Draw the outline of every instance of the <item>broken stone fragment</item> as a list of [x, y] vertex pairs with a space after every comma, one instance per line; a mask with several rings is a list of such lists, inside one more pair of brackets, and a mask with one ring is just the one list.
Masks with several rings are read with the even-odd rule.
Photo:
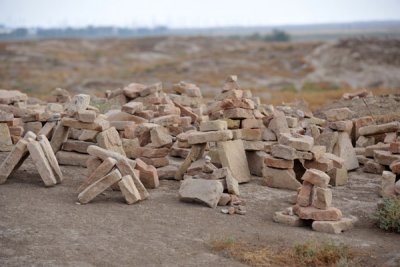
[[230, 194], [226, 193], [222, 193], [222, 194], [218, 203], [218, 206], [224, 206], [228, 205], [231, 201], [232, 198]]
[[314, 231], [333, 234], [338, 234], [351, 229], [353, 228], [354, 224], [357, 220], [357, 218], [353, 216], [352, 216], [348, 218], [346, 217], [341, 219], [337, 221], [314, 221], [312, 224], [312, 228]]
[[275, 188], [279, 188], [293, 190], [297, 190], [300, 186], [301, 188], [301, 184], [296, 178], [295, 172], [291, 169], [279, 169], [267, 167], [263, 167], [263, 176], [264, 178], [263, 183], [267, 186]]
[[327, 174], [322, 171], [315, 169], [307, 169], [301, 179], [304, 181], [306, 181], [316, 186], [323, 187], [321, 188], [326, 188], [329, 182], [330, 178]]
[[127, 203], [128, 204], [132, 204], [137, 202], [141, 200], [140, 195], [130, 175], [126, 175], [125, 177], [124, 175], [118, 183], [119, 189], [120, 187], [121, 192], [125, 199]]
[[115, 169], [107, 175], [103, 177], [86, 188], [78, 195], [78, 201], [83, 204], [86, 204], [93, 200], [95, 197], [103, 192], [108, 188], [119, 181], [122, 177], [119, 171]]
[[283, 112], [277, 111], [275, 111], [274, 114], [273, 118], [271, 120], [268, 125], [268, 128], [272, 130], [278, 138], [279, 138], [282, 133], [290, 133], [286, 118]]
[[143, 184], [146, 188], [153, 189], [158, 187], [159, 185], [159, 180], [156, 168], [153, 166], [147, 164], [143, 161], [139, 159], [136, 159], [136, 164], [135, 168], [140, 171], [140, 179]]
[[223, 191], [222, 183], [216, 180], [212, 180], [196, 179], [189, 178], [184, 180], [181, 184], [179, 191], [179, 197], [181, 201], [190, 202], [199, 202], [204, 204], [212, 208], [216, 207], [222, 195]]
[[29, 138], [27, 146], [31, 157], [37, 170], [46, 186], [52, 186], [56, 184], [57, 182], [53, 171], [43, 151], [43, 150], [38, 141]]

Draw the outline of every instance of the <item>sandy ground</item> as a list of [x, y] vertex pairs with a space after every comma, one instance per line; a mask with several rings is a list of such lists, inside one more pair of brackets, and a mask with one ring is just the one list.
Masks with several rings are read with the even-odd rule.
[[[0, 186], [0, 266], [207, 266], [243, 266], [242, 264], [213, 252], [210, 247], [210, 241], [218, 239], [232, 239], [275, 246], [287, 246], [310, 239], [324, 240], [331, 239], [348, 244], [367, 253], [363, 261], [363, 266], [400, 266], [400, 235], [392, 233], [387, 233], [375, 228], [369, 217], [379, 200], [378, 194], [379, 176], [354, 172], [350, 174], [350, 183], [346, 186], [334, 189], [334, 205], [342, 209], [345, 215], [356, 215], [360, 220], [352, 231], [337, 235], [318, 233], [308, 228], [289, 227], [274, 223], [272, 219], [273, 213], [290, 205], [289, 201], [294, 192], [269, 188], [261, 185], [258, 178], [240, 188], [247, 205], [247, 214], [230, 216], [220, 213], [220, 207], [214, 210], [204, 206], [179, 202], [177, 194], [180, 182], [172, 181], [161, 181], [160, 187], [150, 191], [150, 199], [131, 206], [124, 204], [120, 193], [108, 191], [87, 205], [76, 205], [77, 196], [76, 189], [85, 176], [85, 169], [78, 167], [61, 167], [66, 179], [62, 184], [51, 188], [44, 187], [29, 158], [16, 173], [4, 184]], [[0, 153], [0, 161], [5, 158], [6, 153]]]

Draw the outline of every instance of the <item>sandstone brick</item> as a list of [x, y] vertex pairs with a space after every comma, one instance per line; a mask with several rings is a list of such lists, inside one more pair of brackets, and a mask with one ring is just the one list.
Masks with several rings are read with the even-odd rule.
[[216, 120], [212, 121], [202, 122], [200, 124], [200, 131], [204, 132], [213, 131], [217, 131], [226, 130], [228, 129], [228, 125], [226, 121], [222, 120]]
[[179, 191], [179, 197], [181, 201], [190, 202], [199, 202], [204, 204], [214, 209], [217, 205], [223, 192], [223, 188], [222, 184], [218, 181], [214, 180], [194, 179], [189, 178], [184, 180], [181, 184]]
[[90, 102], [90, 96], [85, 94], [78, 94], [73, 97], [70, 103], [68, 103], [65, 109], [65, 112], [68, 114], [66, 115], [72, 116], [77, 112], [85, 110], [89, 106]]
[[272, 130], [278, 138], [280, 137], [281, 133], [290, 133], [289, 128], [287, 124], [286, 118], [283, 112], [275, 111], [274, 114], [273, 118], [271, 120], [268, 125], [268, 128]]
[[302, 219], [312, 220], [317, 221], [339, 221], [342, 217], [342, 212], [338, 209], [334, 207], [331, 207], [327, 209], [323, 210], [310, 206], [311, 207], [301, 207], [297, 205], [293, 208], [295, 214], [296, 214]]
[[288, 160], [293, 160], [297, 158], [296, 151], [295, 149], [290, 146], [283, 145], [279, 144], [274, 144], [276, 145], [272, 145], [271, 150], [271, 154], [273, 157], [280, 158]]
[[345, 132], [340, 132], [338, 136], [338, 140], [334, 148], [333, 153], [343, 159], [344, 159], [344, 164], [347, 170], [353, 170], [358, 168], [359, 164], [353, 147], [351, 141], [349, 134]]
[[139, 102], [132, 102], [134, 101], [126, 103], [122, 106], [121, 111], [131, 114], [135, 114], [137, 112], [142, 111], [144, 107], [143, 108], [143, 103]]
[[253, 111], [249, 109], [237, 108], [230, 108], [232, 109], [227, 109], [223, 110], [223, 116], [224, 118], [233, 119], [239, 119], [254, 118]]
[[351, 133], [353, 126], [353, 121], [349, 120], [344, 120], [346, 121], [339, 121], [329, 122], [328, 127], [334, 130], [339, 131], [346, 132], [350, 134], [352, 134]]
[[387, 171], [383, 171], [382, 175], [381, 190], [381, 196], [386, 197], [394, 196], [395, 194], [395, 187], [396, 175], [391, 172]]
[[329, 153], [332, 153], [335, 145], [337, 143], [338, 139], [338, 132], [323, 132], [316, 138], [315, 143], [317, 145], [321, 145], [326, 147], [326, 151]]
[[355, 217], [352, 217], [348, 218], [343, 218], [337, 221], [314, 221], [312, 224], [312, 228], [314, 231], [333, 234], [338, 234], [351, 229], [353, 228], [354, 223], [357, 219]]
[[2, 162], [0, 166], [0, 184], [4, 183], [7, 179], [18, 166], [21, 165], [25, 158], [27, 157], [28, 153], [27, 144], [28, 144], [27, 140], [23, 139], [22, 139], [18, 141], [18, 142], [12, 149], [10, 153], [7, 156]]
[[289, 160], [276, 158], [267, 154], [266, 155], [264, 159], [264, 162], [266, 166], [275, 168], [284, 169], [292, 169], [294, 166], [294, 162], [293, 160]]
[[4, 152], [9, 151], [11, 151], [13, 145], [9, 129], [7, 125], [7, 123], [0, 123], [0, 151]]
[[327, 172], [333, 168], [333, 162], [332, 160], [328, 158], [323, 157], [317, 160], [306, 160], [304, 163], [304, 167], [307, 169], [315, 169], [319, 170], [323, 172]]
[[65, 151], [72, 151], [87, 154], [87, 149], [89, 145], [93, 145], [96, 143], [90, 142], [81, 141], [69, 139], [64, 143], [63, 144], [62, 149]]
[[92, 184], [79, 193], [78, 198], [79, 202], [83, 204], [86, 204], [93, 200], [95, 197], [103, 192], [108, 188], [114, 184], [120, 181], [122, 177], [121, 176], [120, 172], [118, 170], [114, 170], [108, 174]]
[[159, 180], [156, 168], [154, 166], [148, 165], [140, 159], [136, 159], [136, 166], [135, 168], [140, 171], [140, 179], [144, 186], [151, 189], [156, 188], [159, 186]]
[[298, 217], [299, 216], [292, 214], [294, 215], [285, 214], [284, 212], [280, 211], [276, 212], [275, 212], [273, 216], [273, 221], [278, 223], [290, 226], [304, 226], [305, 222]]
[[132, 204], [137, 202], [140, 201], [141, 198], [139, 193], [130, 175], [126, 175], [125, 177], [124, 175], [118, 183], [119, 189], [120, 187], [121, 192], [125, 199], [127, 203], [128, 204]]
[[345, 167], [339, 168], [334, 167], [334, 168], [329, 171], [328, 171], [327, 175], [328, 174], [330, 178], [329, 184], [330, 184], [333, 186], [339, 186], [344, 185], [348, 183], [348, 174], [347, 169], [343, 168]]
[[232, 131], [228, 130], [223, 130], [225, 131], [202, 132], [195, 132], [190, 134], [188, 138], [188, 143], [193, 145], [194, 144], [198, 144], [210, 142], [215, 142], [226, 141], [232, 139], [233, 136]]
[[152, 146], [159, 147], [160, 147], [171, 144], [172, 143], [172, 139], [171, 135], [169, 135], [168, 131], [166, 128], [159, 126], [161, 127], [155, 127], [150, 130], [150, 137]]
[[354, 135], [356, 140], [358, 139], [360, 135], [359, 133], [359, 129], [364, 126], [371, 125], [375, 124], [375, 120], [370, 116], [365, 116], [367, 117], [361, 117], [353, 120], [354, 124]]
[[306, 207], [311, 205], [312, 201], [313, 194], [312, 193], [313, 186], [312, 184], [307, 182], [308, 181], [304, 181], [298, 192], [297, 197], [296, 203], [301, 206]]
[[390, 147], [390, 144], [379, 143], [374, 145], [366, 147], [364, 155], [367, 157], [373, 157], [374, 155], [374, 151], [376, 150], [385, 151], [389, 151]]
[[240, 139], [250, 141], [256, 141], [261, 140], [261, 130], [259, 129], [253, 129], [248, 128], [244, 129], [238, 129], [232, 130], [233, 138], [234, 139]]
[[393, 161], [390, 165], [390, 169], [392, 170], [392, 172], [396, 174], [400, 174], [400, 161], [396, 161], [394, 163]]
[[382, 165], [374, 161], [369, 159], [364, 165], [363, 169], [362, 167], [363, 172], [370, 173], [378, 174], [382, 174], [382, 173], [385, 169], [386, 168]]
[[43, 150], [38, 141], [31, 139], [30, 139], [27, 145], [30, 155], [33, 161], [35, 166], [41, 177], [46, 186], [52, 186], [56, 184], [57, 182], [53, 171], [43, 151]]
[[364, 126], [359, 129], [359, 134], [367, 136], [370, 135], [382, 134], [388, 132], [395, 132], [399, 130], [400, 130], [400, 122], [394, 121], [396, 122], [385, 123], [387, 124], [374, 125], [370, 125]]
[[390, 144], [389, 151], [394, 154], [400, 154], [400, 142], [391, 142]]
[[261, 177], [263, 176], [262, 172], [265, 162], [264, 164], [265, 157], [268, 155], [263, 151], [246, 151], [246, 155], [249, 168], [251, 174], [254, 175]]
[[80, 129], [94, 130], [99, 131], [103, 131], [109, 128], [109, 122], [99, 117], [92, 123], [89, 123], [81, 122], [77, 120], [72, 118], [64, 117], [62, 120], [62, 124], [67, 127], [75, 128]]
[[277, 139], [276, 135], [275, 134], [271, 129], [267, 128], [266, 128], [262, 130], [262, 140], [267, 141], [276, 141]]
[[56, 153], [56, 158], [59, 164], [62, 165], [66, 165], [77, 166], [86, 167], [86, 162], [90, 156], [87, 154], [78, 153], [74, 152], [63, 151], [59, 151]]
[[99, 146], [110, 151], [113, 151], [118, 153], [124, 156], [126, 156], [125, 152], [123, 148], [121, 139], [117, 131], [114, 127], [112, 127], [108, 129], [99, 133], [96, 138], [97, 142]]
[[389, 151], [374, 150], [374, 160], [378, 163], [384, 165], [389, 166], [392, 162], [400, 160], [400, 155], [396, 154], [393, 154]]
[[[140, 195], [141, 200], [147, 199], [149, 196], [149, 194], [145, 186], [142, 182], [140, 178], [140, 171], [138, 175], [136, 170], [135, 170], [131, 163], [126, 158], [122, 158], [117, 161], [117, 167], [123, 176], [130, 175]], [[142, 173], [142, 176], [145, 178], [146, 175], [149, 176], [152, 174]], [[153, 177], [153, 179], [157, 179], [155, 178]]]
[[59, 166], [55, 155], [51, 147], [50, 143], [45, 135], [39, 135], [38, 137], [39, 143], [47, 159], [56, 179], [57, 183], [61, 183], [63, 179], [63, 175]]

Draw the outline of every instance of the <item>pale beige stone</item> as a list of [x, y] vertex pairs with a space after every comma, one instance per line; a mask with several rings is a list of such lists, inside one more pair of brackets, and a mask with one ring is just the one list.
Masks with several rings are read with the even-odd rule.
[[370, 125], [364, 126], [359, 129], [359, 134], [362, 135], [369, 136], [367, 135], [372, 135], [381, 134], [389, 132], [395, 132], [399, 130], [400, 130], [400, 122], [394, 121], [396, 122], [385, 123], [387, 124], [374, 125]]
[[54, 173], [57, 183], [61, 183], [63, 179], [63, 175], [61, 170], [58, 164], [58, 162], [54, 153], [51, 147], [50, 143], [45, 135], [38, 135], [38, 137], [39, 143], [51, 167]]
[[9, 151], [11, 151], [13, 145], [9, 129], [7, 125], [7, 123], [0, 123], [0, 151], [4, 152]]
[[93, 123], [95, 120], [97, 116], [97, 113], [95, 111], [91, 110], [81, 110], [76, 113], [76, 119], [82, 122], [89, 123]]
[[59, 164], [62, 165], [66, 165], [77, 166], [86, 167], [86, 163], [89, 157], [89, 155], [80, 153], [64, 151], [58, 151], [56, 154], [56, 158]]
[[171, 144], [172, 142], [172, 138], [167, 129], [161, 126], [157, 127], [155, 127], [150, 130], [150, 132], [151, 144], [155, 147], [160, 147]]
[[142, 182], [139, 177], [140, 172], [138, 176], [135, 170], [127, 159], [119, 159], [117, 162], [117, 167], [121, 173], [122, 175], [127, 176], [125, 175], [130, 175], [139, 193], [141, 200], [147, 199], [149, 196], [149, 194], [146, 188]]
[[245, 152], [242, 140], [233, 140], [231, 141], [218, 142], [217, 146], [218, 146], [219, 157], [223, 167], [227, 167], [231, 170], [232, 174], [236, 179], [240, 183], [249, 182], [251, 177], [250, 175], [250, 171], [248, 166]]
[[312, 206], [317, 208], [320, 209], [327, 209], [331, 207], [332, 201], [332, 193], [331, 189], [327, 188], [323, 188], [316, 186], [314, 186], [315, 193], [313, 198], [312, 205]]
[[67, 140], [69, 133], [69, 127], [64, 126], [62, 123], [59, 123], [55, 128], [53, 135], [50, 142], [54, 153], [57, 153], [61, 148], [63, 143]]
[[302, 178], [303, 181], [306, 181], [314, 185], [324, 188], [326, 188], [329, 182], [330, 178], [327, 174], [319, 170], [313, 169], [307, 169]]
[[291, 169], [279, 169], [267, 167], [264, 167], [263, 172], [264, 181], [263, 179], [264, 184], [270, 187], [277, 188], [287, 189], [292, 190], [297, 190], [300, 186], [301, 188], [301, 184], [296, 178], [295, 172]]
[[123, 148], [121, 139], [117, 131], [114, 127], [112, 127], [100, 133], [99, 133], [96, 138], [99, 146], [110, 151], [112, 151], [120, 154], [124, 156], [126, 156], [125, 152]]
[[351, 142], [350, 135], [346, 132], [340, 132], [338, 135], [338, 140], [333, 150], [333, 154], [334, 154], [338, 156], [344, 160], [344, 165], [348, 171], [356, 169], [360, 166], [359, 165], [355, 152], [354, 148]]
[[69, 116], [72, 116], [77, 112], [85, 110], [89, 106], [90, 102], [90, 96], [85, 94], [77, 94], [79, 95], [75, 95], [72, 99], [67, 105], [65, 111]]
[[95, 197], [103, 192], [108, 188], [119, 181], [122, 177], [119, 171], [118, 170], [114, 170], [108, 174], [86, 188], [83, 191], [79, 193], [78, 197], [78, 201], [83, 204], [86, 204], [93, 200]]
[[281, 133], [281, 134], [278, 140], [280, 144], [285, 145], [291, 146], [297, 150], [304, 151], [311, 151], [312, 148], [314, 144], [314, 139], [312, 138], [313, 137], [296, 134]]
[[228, 129], [228, 125], [227, 121], [221, 120], [216, 120], [212, 121], [202, 122], [200, 124], [200, 131], [204, 132], [213, 131], [219, 131], [226, 130]]
[[0, 184], [4, 183], [7, 179], [18, 166], [20, 166], [27, 156], [28, 155], [28, 151], [27, 147], [28, 141], [24, 139], [20, 139], [14, 146], [11, 151], [3, 161], [0, 166]]
[[52, 186], [56, 184], [57, 182], [53, 171], [45, 155], [41, 146], [38, 141], [31, 139], [30, 139], [27, 145], [30, 155], [33, 161], [35, 166], [41, 177], [46, 186]]
[[119, 189], [120, 187], [121, 192], [125, 199], [127, 203], [128, 204], [132, 204], [137, 202], [141, 200], [140, 194], [139, 193], [130, 175], [126, 175], [125, 177], [124, 175], [118, 183]]
[[233, 135], [232, 136], [232, 131], [228, 130], [224, 130], [222, 131], [202, 132], [194, 132], [189, 135], [188, 139], [188, 143], [192, 145], [194, 144], [198, 144], [210, 142], [215, 142], [226, 141], [232, 139]]
[[221, 183], [216, 180], [194, 179], [189, 178], [184, 180], [181, 184], [179, 191], [179, 197], [181, 201], [190, 202], [199, 202], [204, 204], [212, 208], [216, 207], [222, 195], [223, 191], [223, 187]]
[[117, 162], [115, 159], [111, 158], [107, 158], [94, 170], [93, 170], [79, 187], [78, 190], [79, 193], [92, 184], [96, 182], [109, 173], [110, 173], [115, 166]]

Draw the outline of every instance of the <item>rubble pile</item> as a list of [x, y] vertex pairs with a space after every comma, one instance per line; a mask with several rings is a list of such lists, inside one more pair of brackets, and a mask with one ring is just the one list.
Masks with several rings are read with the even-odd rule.
[[294, 206], [289, 208], [284, 211], [276, 212], [273, 218], [274, 221], [280, 223], [293, 226], [305, 226], [310, 219], [312, 228], [312, 229], [319, 232], [323, 232], [337, 234], [352, 228], [356, 218], [354, 217], [345, 218], [340, 210], [332, 206], [332, 192], [328, 185], [330, 178], [327, 174], [319, 170], [313, 169], [308, 169], [304, 174], [302, 178], [303, 182], [301, 186], [298, 190], [296, 202]]

